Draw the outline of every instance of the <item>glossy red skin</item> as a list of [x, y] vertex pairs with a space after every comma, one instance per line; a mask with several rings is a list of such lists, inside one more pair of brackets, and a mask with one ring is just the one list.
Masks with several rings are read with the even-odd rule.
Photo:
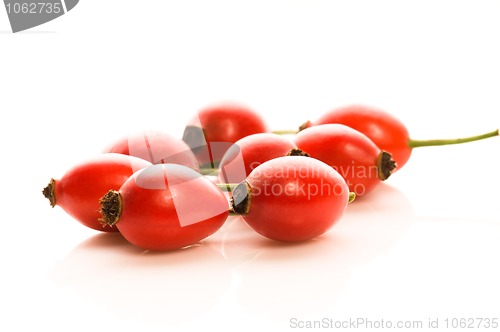
[[219, 178], [222, 183], [239, 183], [245, 180], [254, 168], [267, 161], [272, 159], [285, 156], [293, 149], [297, 148], [295, 144], [290, 140], [280, 135], [269, 133], [260, 133], [245, 137], [237, 141], [226, 153], [222, 159], [219, 168]]
[[104, 152], [111, 153], [117, 153], [134, 156], [148, 161], [154, 164], [167, 163], [179, 164], [193, 169], [199, 172], [199, 164], [194, 154], [184, 141], [165, 133], [159, 132], [145, 132], [138, 133], [124, 137], [115, 142], [107, 148]]
[[301, 150], [307, 153], [312, 157], [321, 160], [335, 169], [343, 176], [349, 187], [350, 191], [355, 193], [359, 197], [365, 195], [375, 188], [381, 181], [378, 176], [377, 159], [381, 151], [367, 136], [349, 127], [339, 124], [326, 124], [311, 127], [303, 130], [296, 135], [293, 141]]
[[[160, 164], [151, 166], [136, 173], [126, 181], [119, 191], [122, 197], [123, 209], [116, 226], [124, 237], [133, 244], [147, 250], [175, 250], [199, 242], [219, 229], [224, 223], [228, 216], [228, 201], [223, 192], [209, 180], [187, 167], [171, 164]], [[191, 215], [184, 215], [184, 220], [189, 217], [190, 223], [181, 225], [179, 210], [180, 204], [185, 208], [184, 212]], [[202, 217], [197, 217], [202, 213]]]
[[395, 171], [404, 166], [411, 156], [412, 149], [409, 145], [409, 132], [402, 122], [392, 115], [380, 109], [374, 107], [362, 105], [349, 105], [332, 110], [320, 117], [313, 125], [336, 123], [345, 125], [361, 132], [371, 139], [380, 149], [391, 154], [394, 161], [396, 161], [397, 167]]
[[346, 208], [349, 197], [349, 190], [344, 180], [335, 170], [324, 163], [313, 158], [298, 156], [276, 158], [264, 163], [253, 170], [247, 179], [252, 189], [250, 212], [243, 216], [246, 223], [261, 235], [274, 240], [295, 242], [308, 240], [320, 236], [330, 229], [342, 216]]
[[99, 155], [86, 161], [70, 169], [59, 179], [55, 181], [55, 203], [59, 206], [66, 212], [81, 223], [86, 226], [93, 229], [106, 232], [116, 232], [118, 229], [107, 226], [104, 227], [99, 220], [101, 218], [99, 200], [102, 196], [110, 190], [118, 190], [127, 179], [136, 171], [152, 164], [140, 158], [118, 154], [111, 153]]
[[[203, 129], [206, 143], [208, 144], [203, 153], [196, 153], [200, 164], [205, 164], [220, 161], [227, 150], [231, 145], [244, 137], [254, 134], [267, 132], [267, 127], [264, 121], [260, 115], [254, 111], [244, 106], [233, 104], [224, 104], [206, 108], [200, 111], [194, 119], [188, 125], [201, 127]], [[207, 147], [210, 154], [210, 160], [207, 156]], [[219, 144], [223, 142], [227, 144]]]

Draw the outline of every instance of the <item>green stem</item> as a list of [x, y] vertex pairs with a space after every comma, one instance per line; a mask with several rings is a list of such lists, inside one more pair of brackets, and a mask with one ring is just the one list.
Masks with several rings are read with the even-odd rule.
[[219, 170], [218, 168], [207, 168], [205, 167], [200, 169], [200, 173], [203, 175], [217, 175]]
[[271, 133], [279, 135], [297, 134], [299, 132], [296, 130], [275, 130], [271, 132]]
[[492, 137], [499, 136], [499, 129], [494, 130], [494, 131], [480, 135], [462, 138], [450, 139], [446, 139], [424, 140], [416, 140], [410, 139], [408, 143], [411, 148], [431, 146], [438, 146], [445, 145], [458, 144], [475, 141], [484, 139]]
[[349, 198], [348, 203], [352, 203], [355, 199], [356, 198], [356, 194], [354, 192], [350, 192], [349, 194]]
[[236, 212], [231, 208], [229, 210], [229, 216], [241, 216], [241, 214]]
[[217, 187], [223, 191], [230, 192], [231, 192], [240, 184], [236, 183], [220, 183], [222, 184], [217, 184]]

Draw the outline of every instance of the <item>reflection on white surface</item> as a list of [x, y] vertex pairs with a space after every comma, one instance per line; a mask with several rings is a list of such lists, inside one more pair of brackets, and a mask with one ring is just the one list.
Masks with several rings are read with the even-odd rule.
[[[349, 287], [353, 271], [367, 262], [390, 251], [413, 222], [411, 206], [402, 193], [387, 185], [381, 185], [373, 199], [366, 198], [350, 205], [343, 220], [322, 237], [302, 243], [281, 243], [267, 239], [257, 234], [238, 217], [232, 217], [221, 230], [202, 243], [182, 250], [164, 253], [142, 251], [126, 242], [119, 234], [97, 234], [84, 241], [68, 253], [65, 258], [50, 269], [49, 274], [58, 287], [68, 289], [75, 296], [105, 308], [108, 314], [118, 318], [133, 318], [146, 323], [170, 326], [190, 322], [207, 314], [220, 302], [230, 302], [233, 309], [245, 316], [256, 317], [264, 321], [284, 324], [291, 316], [327, 313]], [[388, 212], [384, 202], [390, 202], [395, 206]]]
[[[493, 315], [500, 304], [499, 288], [495, 286], [500, 277], [496, 262], [500, 246], [498, 239], [500, 228], [495, 206], [478, 204], [474, 201], [459, 210], [469, 212], [463, 217], [456, 217], [451, 210], [446, 218], [440, 215], [454, 203], [450, 199], [464, 195], [436, 185], [433, 189], [441, 193], [441, 204], [424, 210], [435, 196], [424, 194], [429, 190], [414, 179], [411, 183], [399, 181], [398, 177], [413, 175], [411, 165], [407, 173], [398, 173], [390, 184], [382, 184], [371, 194], [349, 205], [345, 215], [329, 232], [318, 238], [304, 243], [288, 244], [272, 241], [257, 234], [238, 217], [231, 217], [219, 231], [199, 244], [183, 250], [162, 253], [146, 252], [125, 242], [119, 234], [103, 234], [87, 229], [69, 217], [60, 209], [51, 209], [37, 190], [33, 190], [34, 209], [40, 213], [26, 225], [8, 223], [3, 234], [4, 262], [11, 272], [2, 274], [2, 292], [11, 309], [6, 319], [26, 328], [41, 324], [61, 330], [77, 324], [81, 330], [118, 328], [122, 331], [134, 331], [144, 326], [157, 331], [189, 331], [216, 327], [223, 331], [252, 331], [268, 328], [278, 331], [288, 331], [291, 318], [306, 319], [365, 317], [375, 319], [425, 319], [448, 315]], [[24, 312], [30, 312], [33, 320], [23, 320]], [[12, 234], [22, 234], [23, 246]], [[482, 209], [477, 217], [471, 217], [473, 210]], [[426, 181], [439, 182], [439, 174]], [[498, 194], [491, 190], [488, 200]], [[38, 186], [43, 187], [44, 177]], [[425, 211], [425, 216], [416, 212]]]
[[78, 296], [105, 307], [109, 314], [119, 317], [133, 317], [144, 322], [173, 324], [189, 321], [207, 312], [229, 288], [231, 275], [228, 266], [220, 253], [209, 246], [198, 245], [168, 253], [144, 252], [132, 246], [118, 234], [98, 234], [85, 241], [75, 248], [60, 262], [50, 270], [50, 275], [57, 285], [67, 288]]
[[[324, 236], [304, 243], [286, 244], [265, 239], [254, 232], [239, 219], [235, 219], [224, 228], [222, 233], [223, 241], [221, 247], [226, 258], [233, 264], [238, 286], [234, 291], [239, 307], [250, 316], [284, 321], [294, 314], [308, 315], [327, 311], [345, 290], [349, 284], [352, 271], [361, 264], [389, 251], [412, 222], [411, 205], [397, 189], [384, 185], [378, 189], [380, 198], [359, 200], [349, 206], [345, 217]], [[388, 214], [384, 201], [392, 202], [396, 208], [392, 208]]]

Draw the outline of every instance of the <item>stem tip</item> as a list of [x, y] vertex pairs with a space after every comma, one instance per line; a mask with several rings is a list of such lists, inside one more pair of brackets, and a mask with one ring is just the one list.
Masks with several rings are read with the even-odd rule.
[[232, 192], [232, 196], [230, 200], [230, 206], [231, 204], [230, 210], [236, 214], [242, 215], [246, 215], [250, 212], [251, 200], [252, 196], [251, 195], [251, 188], [249, 184], [244, 180], [243, 182], [237, 185]]
[[355, 199], [356, 198], [356, 194], [354, 192], [350, 192], [349, 195], [348, 203], [352, 203]]
[[384, 181], [388, 179], [396, 167], [396, 162], [392, 159], [392, 155], [388, 152], [382, 151], [379, 155], [377, 160], [378, 176], [380, 180]]
[[55, 207], [56, 203], [55, 190], [56, 183], [54, 179], [52, 178], [49, 183], [42, 191], [44, 197], [48, 199], [52, 208]]
[[122, 202], [122, 198], [119, 192], [115, 190], [110, 190], [101, 198], [99, 202], [101, 207], [100, 212], [102, 216], [99, 220], [104, 226], [108, 225], [109, 226], [114, 226], [119, 220], [123, 207]]

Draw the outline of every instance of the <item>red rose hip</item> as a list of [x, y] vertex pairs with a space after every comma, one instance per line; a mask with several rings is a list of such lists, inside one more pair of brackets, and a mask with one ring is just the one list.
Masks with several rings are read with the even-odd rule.
[[108, 232], [114, 232], [118, 229], [102, 225], [99, 220], [101, 216], [99, 212], [99, 199], [107, 192], [112, 189], [118, 190], [126, 180], [136, 171], [151, 165], [148, 161], [135, 157], [119, 154], [110, 153], [100, 155], [79, 164], [69, 170], [59, 179], [52, 179], [43, 192], [44, 196], [49, 200], [52, 207], [59, 205], [64, 211], [84, 225], [93, 229]]
[[387, 179], [396, 166], [390, 154], [381, 150], [365, 135], [349, 127], [338, 124], [326, 124], [311, 127], [303, 130], [296, 135], [293, 141], [297, 145], [299, 149], [308, 154], [312, 157], [321, 160], [335, 169], [343, 176], [352, 192], [359, 196], [365, 195], [375, 188], [377, 184]]
[[261, 235], [274, 240], [295, 242], [308, 240], [320, 236], [330, 229], [342, 216], [349, 200], [353, 198], [346, 183], [339, 173], [326, 164], [313, 158], [298, 156], [287, 156], [270, 160], [262, 164], [253, 170], [246, 180], [235, 188], [231, 201], [234, 212], [242, 215], [246, 223]]
[[280, 135], [269, 133], [260, 133], [245, 137], [237, 141], [225, 154], [221, 161], [219, 168], [219, 178], [222, 182], [229, 183], [239, 183], [245, 180], [252, 170], [261, 164], [272, 159], [285, 156], [292, 150], [297, 148], [295, 144], [290, 140]]
[[199, 171], [199, 165], [195, 156], [189, 147], [185, 142], [166, 133], [155, 131], [146, 131], [139, 133], [133, 134], [118, 140], [106, 148], [104, 152], [111, 153], [117, 153], [134, 156], [148, 161], [154, 164], [167, 163], [183, 165]]
[[248, 107], [236, 104], [232, 104], [226, 103], [205, 108], [196, 115], [185, 128], [183, 139], [193, 151], [202, 167], [216, 167], [227, 150], [237, 141], [242, 138], [253, 134], [267, 132], [266, 124], [260, 115]]
[[410, 158], [413, 148], [420, 147], [457, 144], [479, 140], [491, 137], [498, 136], [498, 130], [480, 135], [463, 138], [450, 139], [420, 140], [411, 139], [408, 131], [404, 124], [394, 116], [381, 109], [371, 106], [354, 104], [337, 108], [323, 115], [315, 122], [307, 122], [300, 128], [304, 128], [315, 125], [330, 124], [342, 124], [359, 131], [364, 134], [369, 138], [381, 149], [391, 154], [393, 159], [397, 164], [395, 171], [402, 168]]
[[228, 217], [229, 207], [226, 197], [222, 191], [209, 180], [193, 170], [184, 166], [172, 164], [160, 164], [150, 166], [137, 172], [127, 180], [119, 190], [111, 190], [100, 199], [102, 218], [102, 222], [119, 230], [122, 235], [131, 243], [146, 250], [172, 250], [181, 248], [198, 242], [212, 234], [220, 228]]

